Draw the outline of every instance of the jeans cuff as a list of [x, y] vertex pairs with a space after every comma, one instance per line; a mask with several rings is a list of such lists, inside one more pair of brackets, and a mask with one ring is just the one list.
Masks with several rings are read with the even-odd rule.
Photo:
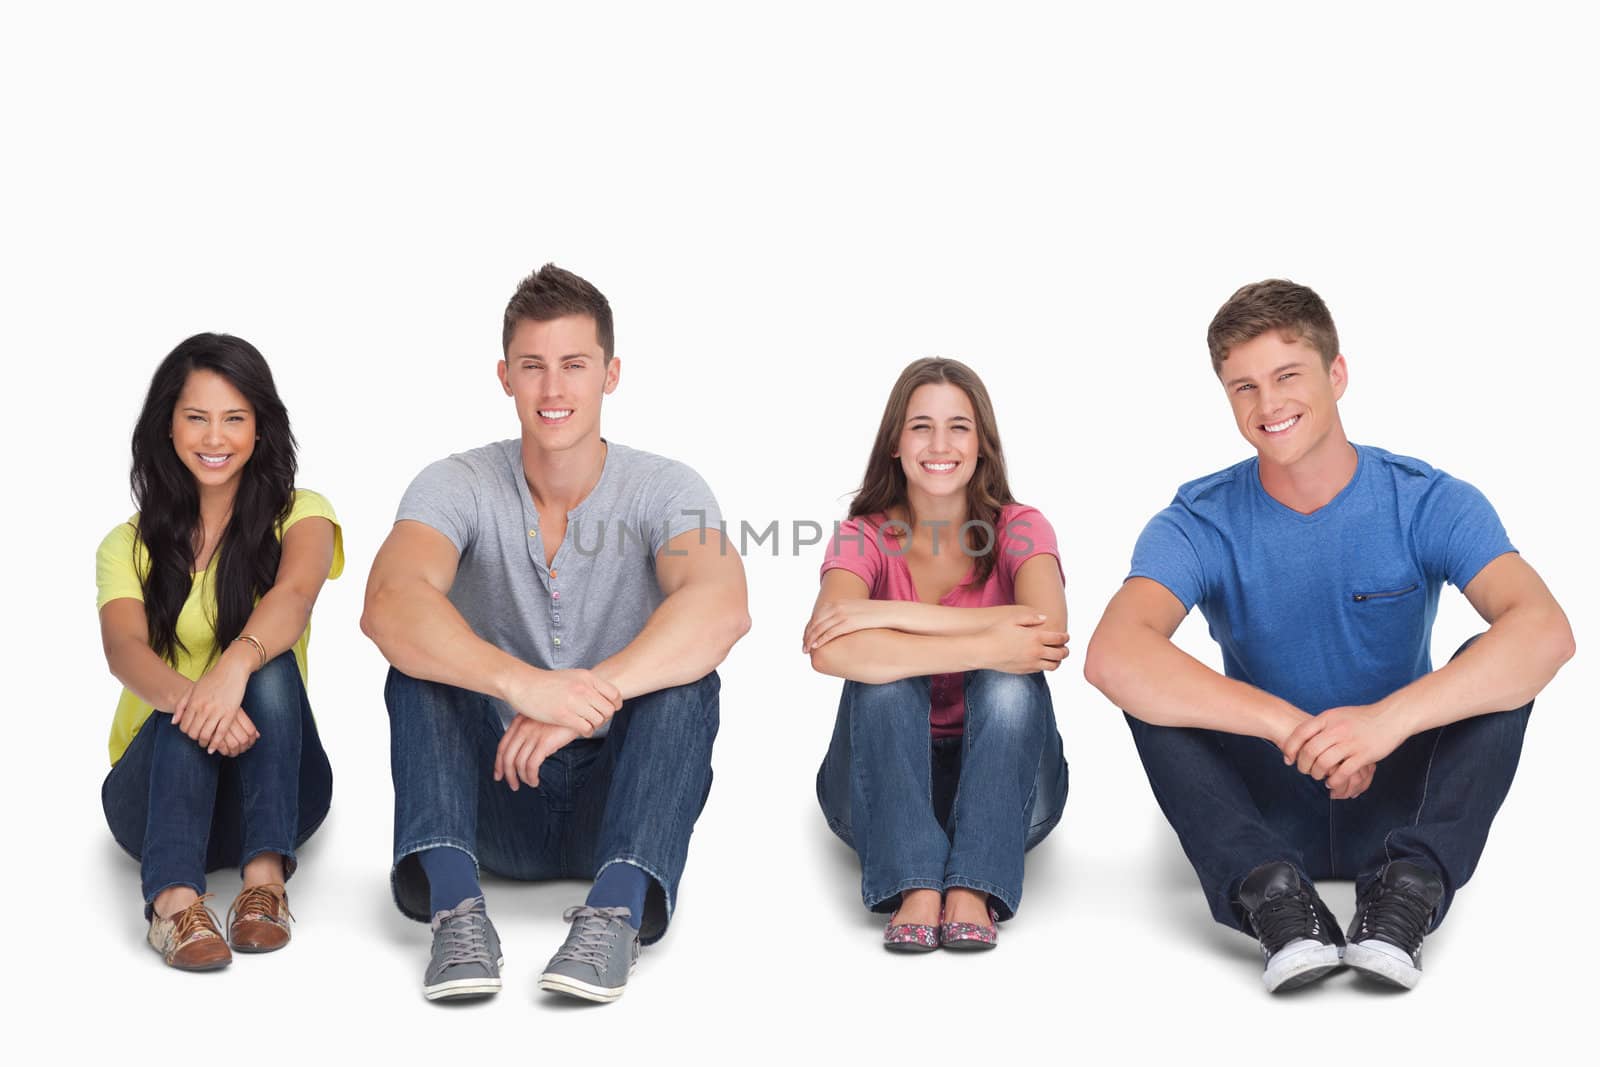
[[[623, 863], [642, 871], [651, 881], [651, 889], [646, 891], [645, 912], [640, 921], [640, 945], [648, 945], [660, 940], [664, 935], [670, 922], [675, 903], [672, 892], [664, 878], [647, 862], [631, 854], [620, 854], [602, 862], [596, 870], [596, 881], [607, 867], [617, 863]], [[659, 903], [656, 898], [656, 891], [660, 894]], [[659, 909], [652, 904], [658, 904]]]
[[[401, 882], [401, 871], [403, 862], [417, 853], [438, 847], [453, 847], [467, 854], [472, 860], [476, 874], [481, 878], [481, 868], [474, 850], [461, 840], [450, 838], [437, 838], [412, 843], [398, 848], [391, 869], [391, 893], [398, 910], [408, 918], [421, 922], [430, 922], [432, 917], [427, 910], [426, 877], [422, 873], [418, 862], [415, 876], [407, 879], [407, 883], [403, 888]], [[408, 898], [421, 896], [421, 906], [413, 899]]]

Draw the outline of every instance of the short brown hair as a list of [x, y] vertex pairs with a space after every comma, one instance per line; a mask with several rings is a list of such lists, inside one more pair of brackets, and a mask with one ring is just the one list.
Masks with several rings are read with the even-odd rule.
[[1272, 330], [1278, 331], [1285, 341], [1303, 340], [1320, 353], [1325, 370], [1339, 354], [1339, 344], [1335, 325], [1323, 300], [1312, 289], [1281, 279], [1271, 279], [1247, 285], [1237, 290], [1217, 312], [1208, 329], [1207, 340], [1214, 371], [1220, 379], [1222, 363], [1228, 358], [1230, 349]]
[[509, 345], [518, 323], [523, 320], [546, 322], [569, 315], [588, 315], [594, 320], [598, 340], [607, 363], [612, 358], [614, 347], [613, 319], [609, 303], [596, 287], [584, 279], [551, 263], [548, 263], [522, 280], [508, 303], [504, 315], [502, 346], [504, 353], [509, 354]]

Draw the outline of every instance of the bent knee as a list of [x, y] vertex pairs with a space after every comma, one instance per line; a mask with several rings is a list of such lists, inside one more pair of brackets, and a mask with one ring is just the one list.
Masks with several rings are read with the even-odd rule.
[[300, 716], [304, 687], [293, 652], [285, 652], [267, 663], [250, 676], [241, 704], [258, 727], [266, 720], [292, 716], [296, 721]]
[[895, 713], [928, 715], [931, 705], [931, 694], [928, 679], [914, 677], [883, 683], [845, 682], [845, 693], [851, 706], [856, 712], [877, 717]]
[[1041, 689], [1043, 682], [1035, 675], [1021, 675], [986, 670], [975, 672], [970, 678], [966, 692], [966, 711], [969, 721], [980, 720], [989, 728], [1018, 729], [1030, 727], [1041, 720], [1048, 706], [1047, 696]]

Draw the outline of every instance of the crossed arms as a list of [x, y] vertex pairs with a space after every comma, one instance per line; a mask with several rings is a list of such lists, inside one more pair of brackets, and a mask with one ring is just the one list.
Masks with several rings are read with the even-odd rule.
[[1014, 583], [1017, 605], [982, 608], [953, 607], [916, 602], [870, 599], [866, 581], [843, 568], [827, 571], [802, 640], [802, 651], [810, 654], [813, 667], [821, 673], [865, 683], [879, 684], [911, 677], [979, 669], [1024, 673], [1055, 669], [1067, 654], [1067, 610], [1056, 557], [1043, 554], [1027, 559], [1018, 570]]
[[1576, 651], [1566, 616], [1534, 569], [1515, 553], [1504, 553], [1482, 568], [1462, 592], [1490, 629], [1447, 664], [1371, 705], [1330, 708], [1314, 716], [1260, 689], [1220, 675], [1173, 645], [1171, 637], [1187, 613], [1182, 603], [1162, 584], [1143, 577], [1130, 578], [1109, 603], [1085, 657], [1085, 678], [1130, 715], [1152, 725], [1202, 728], [1264, 738], [1281, 748], [1286, 762], [1326, 784], [1335, 800], [1356, 797], [1370, 784], [1375, 766], [1411, 735], [1474, 716], [1519, 707], [1533, 698]]
[[715, 668], [750, 627], [743, 570], [737, 553], [725, 552], [719, 535], [690, 530], [670, 540], [655, 557], [655, 575], [664, 599], [631, 643], [591, 669], [541, 670], [478, 637], [446, 596], [455, 579], [460, 553], [446, 536], [421, 521], [397, 521], [373, 563], [360, 626], [393, 666], [407, 675], [481, 693], [505, 701], [518, 715], [502, 739], [495, 766], [495, 780], [537, 785], [537, 769], [546, 757], [578, 736], [589, 736], [630, 698], [699, 679]]

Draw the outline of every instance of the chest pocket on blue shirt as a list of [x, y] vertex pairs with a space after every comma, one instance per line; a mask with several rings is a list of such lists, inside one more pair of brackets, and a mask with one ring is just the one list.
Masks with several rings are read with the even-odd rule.
[[1426, 600], [1422, 582], [1416, 577], [1356, 582], [1345, 597], [1344, 614], [1351, 622], [1354, 637], [1369, 659], [1368, 669], [1371, 674], [1383, 675], [1394, 672], [1397, 676], [1407, 674], [1416, 658], [1420, 642], [1424, 641], [1424, 619]]

